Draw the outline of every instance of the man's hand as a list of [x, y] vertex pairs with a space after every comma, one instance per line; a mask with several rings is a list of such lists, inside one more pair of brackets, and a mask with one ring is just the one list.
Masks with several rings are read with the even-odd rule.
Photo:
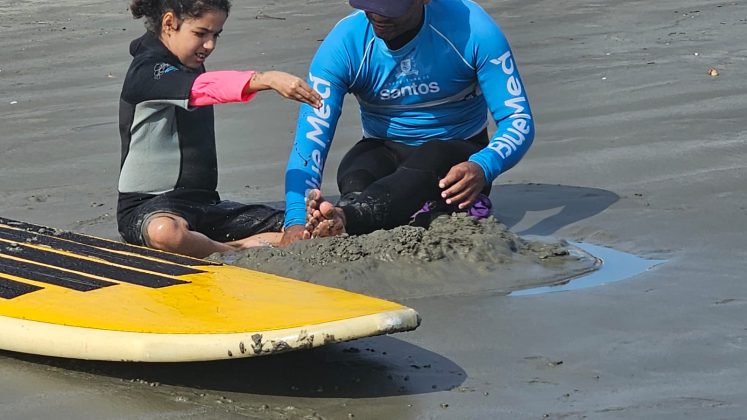
[[477, 164], [467, 160], [452, 167], [445, 177], [439, 181], [439, 187], [443, 190], [441, 195], [445, 200], [447, 204], [458, 204], [458, 209], [465, 209], [470, 207], [474, 202], [485, 185], [485, 177], [482, 168]]
[[282, 237], [278, 245], [280, 247], [284, 247], [289, 245], [296, 241], [304, 239], [304, 232], [306, 232], [304, 225], [294, 225], [285, 229], [283, 233]]

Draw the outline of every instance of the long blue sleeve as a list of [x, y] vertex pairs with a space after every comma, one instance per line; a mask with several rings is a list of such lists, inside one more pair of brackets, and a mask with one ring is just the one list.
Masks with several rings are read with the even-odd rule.
[[532, 144], [535, 130], [531, 111], [523, 85], [510, 47], [504, 35], [495, 24], [482, 26], [480, 31], [473, 33], [476, 56], [476, 65], [477, 77], [489, 109], [497, 128], [486, 148], [469, 158], [484, 170], [487, 182], [492, 182], [497, 176], [511, 168], [519, 162]]
[[285, 184], [286, 193], [285, 228], [305, 223], [305, 197], [308, 190], [321, 187], [323, 172], [327, 157], [341, 112], [343, 100], [347, 90], [345, 81], [349, 65], [345, 56], [345, 50], [341, 48], [333, 30], [317, 51], [311, 65], [308, 77], [308, 84], [322, 96], [323, 104], [319, 110], [305, 104], [300, 107], [294, 143], [287, 163]]

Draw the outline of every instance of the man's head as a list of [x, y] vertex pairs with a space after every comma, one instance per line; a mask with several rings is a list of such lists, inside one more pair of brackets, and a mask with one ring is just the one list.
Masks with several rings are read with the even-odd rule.
[[349, 0], [350, 5], [355, 8], [365, 11], [368, 19], [373, 26], [374, 32], [377, 36], [385, 41], [389, 41], [404, 33], [417, 27], [420, 23], [423, 11], [423, 5], [427, 4], [430, 0]]

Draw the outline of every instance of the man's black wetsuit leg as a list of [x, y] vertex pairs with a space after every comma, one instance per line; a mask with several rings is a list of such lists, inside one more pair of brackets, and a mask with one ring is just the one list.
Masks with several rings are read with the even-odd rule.
[[354, 146], [343, 158], [338, 168], [337, 183], [341, 196], [338, 206], [344, 205], [351, 199], [357, 196], [375, 181], [393, 173], [401, 163], [401, 158], [395, 150], [387, 146], [385, 140], [375, 139], [363, 139]]
[[[469, 157], [487, 144], [487, 132], [464, 141], [431, 141], [420, 146], [407, 146], [391, 141], [382, 141], [387, 151], [379, 150], [364, 158], [351, 150], [341, 164], [341, 175], [338, 179], [342, 197], [338, 206], [342, 208], [346, 217], [346, 230], [352, 234], [368, 233], [378, 229], [387, 229], [408, 223], [412, 215], [428, 201], [441, 200], [438, 182], [456, 164], [467, 161]], [[395, 170], [377, 178], [376, 171], [380, 176], [390, 170], [393, 162], [397, 165]]]

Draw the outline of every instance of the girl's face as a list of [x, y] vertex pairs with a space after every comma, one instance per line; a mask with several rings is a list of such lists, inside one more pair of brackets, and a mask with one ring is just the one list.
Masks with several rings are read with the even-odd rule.
[[227, 18], [227, 12], [220, 10], [209, 10], [198, 18], [189, 18], [182, 20], [177, 19], [173, 12], [167, 12], [162, 19], [161, 41], [180, 61], [184, 65], [192, 69], [198, 69], [216, 47], [217, 40], [223, 30], [223, 26]]

